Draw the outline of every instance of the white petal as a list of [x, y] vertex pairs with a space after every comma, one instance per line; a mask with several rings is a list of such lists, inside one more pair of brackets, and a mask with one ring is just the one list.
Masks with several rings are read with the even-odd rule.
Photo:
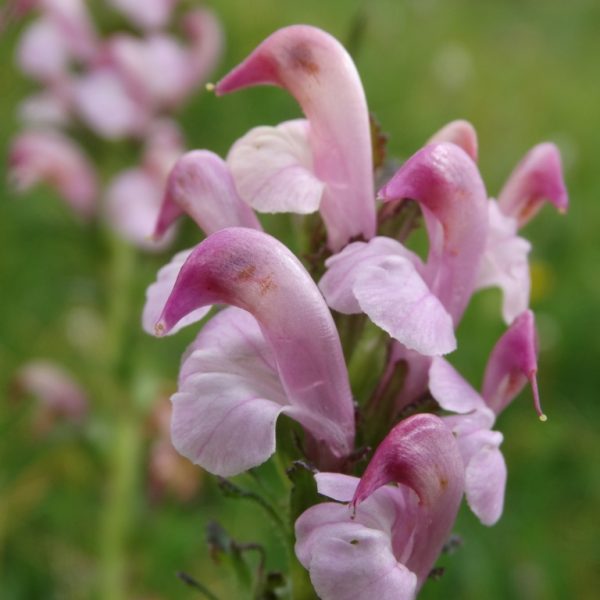
[[308, 131], [308, 122], [304, 120], [294, 120], [285, 122], [275, 127], [258, 127], [253, 129], [233, 145], [227, 159], [240, 196], [255, 209], [261, 212], [292, 212], [302, 214], [312, 213], [318, 210], [324, 190], [324, 183], [313, 174], [312, 156], [307, 137]]

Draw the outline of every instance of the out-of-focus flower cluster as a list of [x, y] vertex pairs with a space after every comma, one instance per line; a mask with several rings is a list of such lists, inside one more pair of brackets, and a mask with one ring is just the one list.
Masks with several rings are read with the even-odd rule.
[[[478, 143], [474, 128], [466, 121], [454, 121], [439, 131], [375, 193], [375, 175], [382, 177], [382, 139], [370, 119], [358, 71], [344, 48], [325, 32], [305, 25], [276, 31], [215, 86], [217, 96], [262, 83], [282, 87], [295, 97], [307, 118], [255, 128], [235, 142], [225, 160], [206, 150], [190, 152], [179, 159], [170, 174], [155, 233], [160, 236], [182, 212], [190, 215], [208, 237], [196, 247], [175, 256], [148, 290], [143, 320], [146, 331], [163, 336], [201, 319], [216, 304], [230, 305], [209, 320], [184, 356], [173, 402], [172, 433], [174, 446], [192, 461], [219, 476], [231, 476], [262, 464], [275, 452], [277, 416], [285, 414], [303, 427], [300, 457], [314, 467], [317, 491], [334, 502], [309, 503], [295, 525], [297, 559], [308, 569], [315, 591], [322, 599], [414, 598], [426, 580], [452, 528], [463, 495], [482, 523], [492, 526], [502, 514], [507, 469], [500, 449], [503, 434], [493, 429], [496, 417], [529, 382], [538, 414], [543, 421], [537, 388], [537, 343], [534, 316], [529, 307], [529, 244], [518, 232], [547, 200], [563, 212], [568, 205], [559, 152], [552, 143], [535, 146], [514, 170], [496, 199], [489, 198], [477, 166]], [[481, 392], [475, 391], [443, 356], [457, 349], [456, 330], [475, 291], [497, 286], [503, 295], [501, 315], [508, 327], [490, 353]], [[261, 212], [319, 213], [325, 230], [312, 228], [303, 263], [280, 242], [263, 231], [252, 209]], [[345, 356], [356, 369], [379, 371], [368, 393], [353, 394]], [[424, 259], [406, 246], [405, 240], [422, 218], [430, 245]], [[366, 318], [381, 330], [374, 347], [360, 345]], [[380, 345], [387, 350], [380, 364], [369, 362]], [[359, 464], [364, 453], [371, 457], [366, 469]]]
[[[16, 58], [21, 72], [41, 86], [39, 90], [21, 103], [19, 113], [24, 129], [13, 141], [10, 156], [10, 172], [17, 189], [25, 190], [40, 182], [51, 185], [79, 216], [87, 220], [99, 212], [125, 239], [143, 248], [157, 247], [150, 239], [166, 176], [176, 157], [183, 152], [184, 144], [178, 125], [172, 118], [175, 111], [206, 79], [215, 67], [222, 51], [222, 30], [214, 14], [208, 8], [197, 8], [180, 15], [175, 0], [112, 0], [106, 3], [95, 22], [84, 0], [34, 0], [13, 3], [12, 10], [17, 16], [34, 15], [21, 36]], [[98, 137], [112, 143], [132, 139], [142, 144], [143, 150], [138, 164], [114, 177], [103, 189], [96, 159], [89, 154], [97, 151]], [[118, 18], [119, 13], [128, 20], [127, 30], [102, 33], [100, 25], [108, 19]], [[87, 153], [77, 140], [87, 131], [97, 136]]]

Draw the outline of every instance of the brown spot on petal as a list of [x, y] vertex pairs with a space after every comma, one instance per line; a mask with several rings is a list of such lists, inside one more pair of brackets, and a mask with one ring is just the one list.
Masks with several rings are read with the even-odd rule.
[[253, 265], [248, 265], [238, 272], [235, 278], [236, 281], [244, 282], [252, 279], [256, 271], [256, 267]]
[[276, 285], [271, 274], [270, 274], [265, 277], [258, 280], [258, 282], [260, 289], [260, 295], [262, 296], [266, 295], [270, 291], [276, 289]]
[[443, 491], [448, 487], [448, 479], [444, 477], [440, 477], [439, 480], [440, 489]]
[[295, 69], [303, 70], [310, 75], [316, 75], [319, 73], [320, 69], [319, 65], [315, 62], [311, 49], [307, 46], [303, 44], [299, 44], [289, 49], [288, 52], [290, 60], [290, 66]]

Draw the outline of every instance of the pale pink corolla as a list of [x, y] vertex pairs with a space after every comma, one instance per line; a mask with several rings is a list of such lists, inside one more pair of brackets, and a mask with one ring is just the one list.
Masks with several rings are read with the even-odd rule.
[[[197, 363], [198, 372], [189, 371], [184, 362], [180, 381], [180, 394], [174, 397], [174, 444], [184, 455], [215, 473], [230, 475], [261, 463], [273, 452], [276, 416], [282, 412], [301, 423], [307, 434], [307, 450], [311, 458], [321, 466], [338, 467], [351, 452], [354, 438], [354, 409], [340, 341], [331, 315], [318, 289], [298, 259], [281, 243], [264, 233], [246, 228], [227, 228], [213, 234], [196, 247], [182, 268], [156, 327], [157, 334], [166, 333], [191, 311], [213, 303], [230, 304], [248, 311], [256, 321], [257, 326], [233, 324], [233, 334], [225, 332], [232, 324], [214, 325], [218, 332], [204, 328], [195, 347], [217, 359]], [[204, 344], [204, 337], [214, 335]]]
[[414, 598], [429, 574], [453, 526], [464, 490], [464, 470], [456, 442], [452, 434], [439, 418], [432, 415], [420, 414], [402, 421], [391, 431], [378, 448], [361, 479], [335, 473], [316, 474], [319, 492], [340, 502], [350, 502], [351, 506], [335, 503], [321, 503], [307, 510], [296, 522], [296, 553], [300, 561], [308, 570], [316, 592], [324, 600], [410, 600]]
[[[257, 47], [246, 60], [236, 67], [216, 85], [216, 94], [223, 94], [254, 85], [267, 84], [283, 87], [295, 97], [308, 119], [308, 145], [312, 154], [312, 163], [315, 177], [325, 184], [320, 203], [320, 212], [327, 228], [329, 247], [336, 252], [354, 237], [369, 239], [375, 234], [375, 212], [372, 155], [369, 117], [364, 91], [354, 64], [343, 46], [332, 36], [314, 27], [298, 25], [279, 30], [270, 36]], [[257, 170], [262, 168], [262, 156], [259, 152], [254, 159]], [[285, 206], [278, 207], [274, 201], [269, 211], [285, 210]], [[297, 193], [305, 193], [301, 188]]]
[[173, 237], [173, 231], [160, 242], [156, 241], [152, 236], [156, 220], [159, 213], [168, 173], [177, 158], [183, 151], [183, 144], [180, 131], [172, 121], [157, 121], [149, 134], [141, 166], [124, 171], [115, 177], [107, 188], [104, 206], [104, 214], [111, 226], [123, 237], [137, 246], [147, 250], [159, 250], [169, 244]]
[[550, 143], [542, 143], [531, 149], [510, 176], [499, 195], [497, 201], [490, 199], [489, 204], [490, 231], [486, 249], [478, 277], [477, 288], [497, 286], [502, 290], [503, 296], [502, 314], [505, 321], [509, 323], [529, 306], [530, 279], [528, 256], [531, 247], [528, 241], [517, 235], [518, 229], [528, 222], [540, 209], [544, 201], [549, 201], [561, 212], [567, 211], [568, 199], [563, 177], [560, 155], [556, 146]]
[[492, 525], [500, 518], [503, 508], [506, 479], [506, 465], [499, 447], [503, 440], [502, 433], [492, 430], [496, 417], [520, 392], [528, 381], [531, 385], [536, 409], [541, 419], [545, 419], [540, 406], [536, 381], [537, 363], [537, 341], [533, 313], [526, 311], [516, 319], [496, 344], [488, 361], [481, 395], [472, 388], [448, 362], [440, 358], [433, 358], [429, 372], [429, 390], [443, 409], [459, 414], [443, 418], [456, 437], [465, 466], [467, 502], [483, 524]]
[[187, 153], [178, 159], [168, 177], [160, 213], [156, 222], [154, 237], [161, 237], [168, 227], [183, 213], [187, 213], [207, 235], [229, 226], [240, 226], [261, 229], [260, 223], [251, 209], [239, 196], [227, 165], [218, 155], [206, 150], [196, 150]]
[[383, 201], [399, 201], [410, 197], [421, 204], [430, 239], [429, 253], [425, 264], [395, 240], [375, 237], [369, 243], [359, 242], [350, 245], [326, 261], [327, 271], [319, 285], [331, 307], [345, 313], [363, 312], [406, 348], [427, 355], [440, 355], [456, 349], [454, 329], [472, 293], [487, 235], [487, 221], [485, 191], [475, 164], [459, 146], [446, 142], [427, 146], [408, 160], [380, 192]]
[[459, 322], [474, 289], [482, 255], [485, 249], [488, 232], [487, 197], [478, 169], [470, 157], [457, 145], [448, 142], [426, 146], [408, 160], [379, 192], [379, 197], [385, 202], [410, 198], [418, 202], [423, 213], [429, 239], [429, 248], [423, 275], [431, 290], [440, 300], [452, 317], [455, 324]]
[[81, 148], [68, 138], [56, 131], [42, 130], [31, 130], [19, 135], [12, 143], [9, 158], [10, 177], [19, 191], [24, 191], [39, 183], [45, 183], [55, 188], [60, 195], [80, 217], [88, 218], [93, 214], [98, 190], [96, 174], [90, 162]]

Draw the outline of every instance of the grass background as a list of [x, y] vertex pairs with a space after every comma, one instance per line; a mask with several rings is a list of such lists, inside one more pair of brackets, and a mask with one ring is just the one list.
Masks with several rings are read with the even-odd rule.
[[[553, 140], [562, 148], [571, 207], [565, 218], [546, 208], [523, 233], [533, 242], [533, 307], [537, 314], [542, 345], [539, 381], [547, 424], [538, 423], [526, 391], [499, 420], [509, 474], [504, 517], [489, 530], [463, 509], [456, 526], [465, 546], [440, 562], [448, 568], [441, 580], [426, 584], [422, 598], [547, 600], [596, 598], [600, 587], [600, 489], [599, 386], [600, 328], [595, 315], [600, 304], [599, 246], [600, 206], [600, 135], [600, 4], [593, 0], [503, 1], [375, 0], [363, 3], [348, 0], [291, 2], [222, 0], [212, 4], [224, 22], [228, 46], [216, 79], [276, 28], [299, 22], [317, 25], [346, 41], [357, 14], [362, 14], [366, 25], [356, 59], [370, 107], [390, 135], [389, 154], [407, 158], [438, 128], [453, 118], [468, 118], [479, 131], [481, 172], [492, 197], [526, 149], [543, 140]], [[136, 331], [145, 288], [167, 256], [132, 256], [122, 252], [136, 274], [124, 299], [114, 292], [118, 279], [108, 266], [115, 244], [99, 226], [80, 226], [52, 191], [40, 188], [16, 199], [3, 178], [0, 182], [0, 388], [3, 398], [0, 408], [0, 599], [100, 597], [98, 557], [102, 552], [108, 499], [114, 489], [115, 447], [129, 438], [113, 425], [136, 404], [147, 410], [147, 389], [169, 392], [173, 387], [181, 353], [194, 334], [187, 331], [167, 340], [153, 340]], [[227, 598], [237, 597], [227, 582], [228, 572], [209, 563], [203, 528], [210, 519], [220, 519], [231, 533], [243, 541], [269, 539], [268, 567], [281, 568], [282, 552], [262, 513], [250, 505], [223, 498], [207, 477], [200, 496], [188, 505], [171, 498], [159, 504], [149, 502], [144, 467], [149, 442], [144, 437], [127, 455], [129, 489], [122, 527], [128, 598], [196, 598], [198, 593], [185, 587], [173, 574], [186, 569]], [[7, 401], [14, 372], [24, 361], [39, 357], [53, 358], [71, 369], [98, 400], [85, 431], [59, 429], [46, 441], [30, 437], [25, 407]], [[295, 103], [278, 89], [253, 89], [220, 99], [201, 92], [184, 107], [180, 116], [189, 148], [207, 147], [223, 154], [234, 140], [255, 124], [273, 124], [299, 115]], [[455, 364], [478, 386], [488, 354], [501, 329], [498, 293], [491, 291], [476, 296], [461, 326]], [[15, 26], [0, 36], [0, 154], [4, 165], [10, 139], [20, 128], [15, 116], [17, 103], [33, 87], [15, 71], [12, 58], [20, 28]], [[101, 163], [105, 179], [136, 157], [129, 146], [115, 150], [87, 141]], [[103, 353], [110, 344], [120, 344], [118, 380], [128, 382], [129, 397], [112, 396], [103, 375], [111, 360]], [[105, 314], [131, 322], [126, 337], [107, 340]], [[187, 223], [176, 247], [187, 247], [197, 234]], [[273, 224], [285, 230], [284, 220]]]

